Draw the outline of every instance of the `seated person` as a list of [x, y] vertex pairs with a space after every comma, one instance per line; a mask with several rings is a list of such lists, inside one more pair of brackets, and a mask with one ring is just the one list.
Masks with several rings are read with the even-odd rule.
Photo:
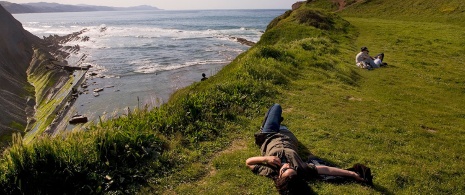
[[209, 78], [207, 78], [205, 73], [202, 73], [202, 76], [201, 81], [204, 81], [208, 79]]
[[361, 52], [356, 55], [356, 65], [359, 67], [367, 69], [377, 68], [381, 67], [379, 65], [375, 64], [374, 59], [374, 58], [369, 55], [369, 51], [367, 47], [362, 47], [361, 50]]

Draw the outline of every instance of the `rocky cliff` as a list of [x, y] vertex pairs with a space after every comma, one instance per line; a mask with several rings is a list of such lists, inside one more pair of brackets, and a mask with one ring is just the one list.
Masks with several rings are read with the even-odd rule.
[[0, 38], [0, 124], [0, 136], [9, 135], [13, 132], [21, 131], [25, 128], [28, 114], [32, 114], [30, 109], [27, 109], [27, 100], [30, 99], [30, 105], [34, 106], [33, 87], [28, 83], [26, 71], [28, 68], [33, 56], [33, 46], [42, 40], [25, 30], [24, 30], [21, 23], [17, 21], [14, 17], [1, 6], [0, 7]]
[[27, 133], [27, 137], [30, 139], [42, 134], [53, 126], [52, 121], [57, 117], [57, 113], [62, 112], [63, 105], [69, 101], [69, 94], [81, 78], [76, 78], [72, 76], [74, 71], [73, 67], [69, 66], [66, 60], [70, 55], [69, 51], [77, 51], [80, 47], [64, 46], [60, 45], [67, 41], [79, 38], [81, 32], [77, 32], [66, 36], [52, 36], [42, 39], [38, 38], [27, 31], [23, 28], [21, 23], [17, 20], [0, 5], [0, 50], [0, 147], [8, 140], [11, 138], [12, 133], [19, 132], [23, 134]]

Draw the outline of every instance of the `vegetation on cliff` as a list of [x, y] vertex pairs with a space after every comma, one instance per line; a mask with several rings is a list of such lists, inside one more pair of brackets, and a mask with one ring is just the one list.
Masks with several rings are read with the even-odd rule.
[[[340, 194], [350, 192], [354, 194], [453, 194], [465, 191], [461, 183], [465, 178], [462, 166], [465, 160], [461, 153], [465, 150], [463, 128], [465, 124], [463, 62], [459, 60], [465, 55], [463, 34], [465, 27], [452, 23], [424, 22], [421, 17], [404, 20], [389, 20], [377, 18], [344, 17], [315, 8], [316, 1], [284, 14], [271, 23], [260, 41], [217, 74], [206, 81], [196, 83], [175, 93], [168, 103], [151, 111], [141, 108], [117, 119], [101, 122], [83, 131], [71, 133], [59, 139], [45, 136], [27, 144], [18, 136], [0, 160], [0, 188], [3, 193], [120, 193], [217, 194], [227, 192], [239, 194], [277, 194], [270, 179], [253, 175], [244, 164], [246, 158], [260, 154], [251, 135], [258, 130], [265, 110], [275, 101], [284, 107], [284, 122], [299, 138], [303, 157], [310, 152], [342, 167], [348, 167], [360, 161], [370, 167], [375, 175], [373, 188], [353, 184], [335, 185], [315, 181], [309, 184], [317, 194]], [[372, 52], [385, 52], [388, 67], [369, 71], [354, 67], [354, 57], [361, 46], [368, 46]], [[365, 3], [380, 2], [373, 0]]]

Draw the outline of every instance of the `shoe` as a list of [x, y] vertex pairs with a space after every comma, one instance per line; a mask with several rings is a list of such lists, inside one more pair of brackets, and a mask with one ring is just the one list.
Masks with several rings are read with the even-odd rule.
[[369, 186], [373, 186], [373, 176], [370, 168], [362, 164], [357, 163], [351, 168], [350, 168], [346, 170], [352, 171], [356, 173], [362, 178], [364, 179], [363, 183], [369, 185]]

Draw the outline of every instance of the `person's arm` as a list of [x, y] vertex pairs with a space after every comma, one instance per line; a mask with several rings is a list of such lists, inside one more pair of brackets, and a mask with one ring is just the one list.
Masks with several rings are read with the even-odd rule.
[[368, 54], [366, 53], [362, 53], [365, 54], [363, 56], [364, 60], [369, 59], [373, 60], [375, 59]]
[[251, 169], [253, 169], [255, 165], [259, 164], [264, 165], [268, 165], [274, 167], [278, 167], [282, 164], [281, 163], [280, 159], [276, 156], [254, 156], [256, 157], [251, 157], [246, 160], [246, 165]]
[[318, 174], [326, 175], [339, 176], [344, 176], [351, 177], [357, 180], [358, 181], [364, 181], [364, 179], [360, 177], [357, 173], [350, 171], [334, 167], [325, 166], [319, 165], [317, 165], [315, 166], [318, 172]]

